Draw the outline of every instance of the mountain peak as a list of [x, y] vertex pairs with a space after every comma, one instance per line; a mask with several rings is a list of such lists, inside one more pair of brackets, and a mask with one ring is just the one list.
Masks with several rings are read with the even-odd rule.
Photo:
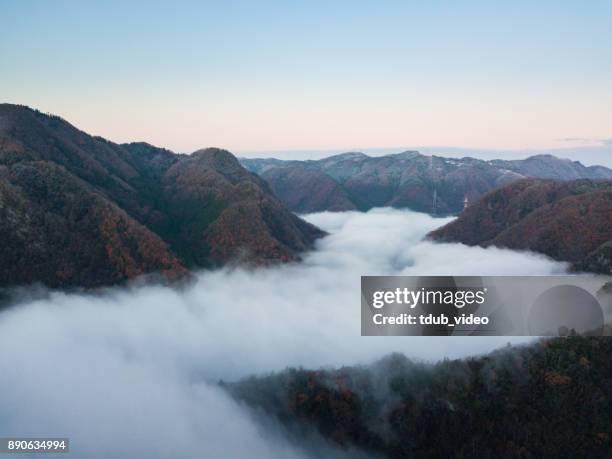
[[233, 154], [226, 150], [218, 148], [206, 148], [197, 151], [190, 155], [184, 165], [196, 163], [205, 168], [213, 169], [229, 180], [234, 183], [248, 175], [248, 171], [243, 168], [238, 160]]
[[0, 103], [0, 116], [9, 117], [15, 121], [23, 119], [22, 117], [33, 116], [39, 117], [41, 119], [45, 119], [49, 121], [55, 121], [60, 120], [67, 123], [63, 118], [57, 115], [49, 113], [44, 113], [37, 109], [32, 108], [26, 105], [6, 103]]
[[349, 160], [356, 159], [369, 158], [369, 156], [361, 152], [344, 152], [346, 153], [342, 153], [338, 154], [325, 158], [325, 160]]
[[7, 103], [0, 103], [0, 112], [20, 112], [18, 111], [25, 112], [38, 112], [38, 110], [33, 109], [30, 107], [26, 105]]
[[[531, 160], [539, 160], [552, 161], [569, 162], [573, 162], [570, 160], [565, 158], [561, 158], [551, 154], [547, 153], [543, 153], [541, 154], [533, 155], [527, 158], [526, 157], [526, 161]], [[573, 161], [577, 163], [579, 162], [577, 161]]]
[[406, 159], [410, 159], [417, 158], [423, 156], [420, 152], [408, 150], [403, 152], [398, 153], [391, 155], [387, 155], [389, 156], [393, 156], [397, 158]]
[[0, 202], [11, 218], [0, 218], [0, 232], [7, 243], [0, 247], [0, 283], [0, 287], [38, 281], [53, 287], [77, 286], [92, 287], [117, 283], [151, 272], [163, 272], [170, 278], [190, 267], [205, 267], [219, 265], [237, 259], [255, 264], [294, 260], [324, 233], [288, 211], [270, 190], [266, 183], [242, 167], [231, 152], [217, 148], [207, 148], [190, 155], [179, 155], [143, 142], [119, 144], [91, 136], [58, 117], [43, 114], [28, 107], [2, 103], [0, 107]]
[[238, 160], [233, 154], [228, 151], [224, 149], [213, 147], [203, 148], [192, 153], [191, 157], [208, 162], [209, 162], [213, 165], [226, 166], [231, 166], [241, 168], [240, 164]]

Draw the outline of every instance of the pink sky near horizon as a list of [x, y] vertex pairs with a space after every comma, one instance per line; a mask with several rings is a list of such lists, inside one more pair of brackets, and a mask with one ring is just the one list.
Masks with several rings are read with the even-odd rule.
[[191, 152], [207, 146], [215, 146], [239, 153], [243, 152], [308, 151], [367, 149], [391, 149], [406, 146], [438, 146], [494, 150], [540, 150], [590, 146], [605, 146], [612, 136], [612, 114], [601, 113], [599, 124], [593, 122], [593, 107], [580, 107], [572, 111], [559, 110], [558, 120], [550, 120], [550, 108], [529, 107], [524, 116], [510, 108], [494, 111], [485, 106], [456, 105], [446, 109], [431, 107], [423, 110], [406, 106], [352, 107], [347, 104], [330, 104], [319, 107], [315, 102], [299, 107], [240, 108], [221, 103], [207, 107], [203, 104], [181, 105], [177, 103], [160, 106], [151, 100], [118, 107], [110, 100], [101, 99], [85, 105], [49, 97], [48, 102], [34, 103], [22, 100], [10, 100], [10, 102], [26, 104], [45, 112], [57, 114], [84, 131], [119, 143], [137, 141], [143, 141], [179, 152]]
[[0, 75], [0, 101], [23, 104], [61, 116], [85, 131], [117, 142], [144, 141], [184, 153], [208, 146], [218, 146], [234, 152], [387, 148], [424, 145], [507, 150], [539, 150], [594, 145], [612, 137], [612, 5], [611, 1], [572, 2], [542, 1], [486, 2], [482, 0], [451, 2], [384, 1], [380, 2], [186, 2], [180, 7], [170, 2], [9, 2], [3, 9], [3, 25], [0, 29], [0, 54], [4, 66]]

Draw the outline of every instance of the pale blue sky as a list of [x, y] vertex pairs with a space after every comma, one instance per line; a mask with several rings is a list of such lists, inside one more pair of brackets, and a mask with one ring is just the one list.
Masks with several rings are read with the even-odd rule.
[[25, 104], [61, 115], [86, 131], [118, 141], [143, 140], [179, 151], [190, 151], [213, 144], [239, 152], [255, 151], [363, 148], [427, 145], [509, 149], [557, 148], [565, 146], [564, 138], [582, 138], [578, 143], [591, 145], [612, 137], [612, 1], [543, 1], [315, 2], [154, 2], [28, 1], [4, 0], [0, 7], [0, 101]]

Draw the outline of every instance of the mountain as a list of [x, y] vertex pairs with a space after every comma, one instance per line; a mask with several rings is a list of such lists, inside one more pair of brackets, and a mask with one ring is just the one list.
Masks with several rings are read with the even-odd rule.
[[163, 230], [160, 234], [168, 234], [169, 239], [184, 258], [191, 257], [196, 265], [205, 265], [209, 259], [221, 264], [238, 258], [258, 262], [295, 260], [298, 253], [307, 250], [317, 237], [324, 235], [322, 231], [287, 211], [263, 180], [243, 168], [235, 157], [226, 151], [218, 149], [207, 149], [195, 152], [172, 165], [164, 174], [161, 182], [166, 212], [172, 223], [169, 231]]
[[462, 458], [486, 457], [513, 458], [563, 457], [606, 458], [612, 449], [612, 366], [611, 362], [612, 340], [600, 337], [569, 337], [541, 341], [530, 345], [500, 350], [487, 355], [460, 360], [445, 360], [433, 365], [409, 360], [401, 354], [390, 355], [370, 365], [317, 370], [289, 369], [277, 374], [249, 378], [222, 386], [238, 400], [277, 419], [297, 441], [314, 429], [332, 443], [346, 449], [361, 449], [376, 456], [392, 459], [445, 457]]
[[38, 282], [54, 287], [73, 285], [87, 286], [108, 285], [149, 272], [158, 271], [172, 279], [185, 271], [183, 265], [161, 238], [128, 215], [125, 211], [57, 164], [47, 161], [23, 161], [7, 166], [0, 166], [0, 268], [0, 286], [5, 286]]
[[273, 188], [275, 193], [280, 197], [288, 208], [301, 213], [317, 212], [323, 210], [334, 211], [357, 210], [357, 206], [353, 202], [345, 189], [331, 177], [319, 170], [288, 166], [284, 167], [272, 168], [262, 176]]
[[294, 260], [325, 233], [290, 213], [276, 197], [265, 181], [244, 169], [230, 153], [220, 149], [205, 149], [190, 155], [180, 155], [144, 143], [118, 144], [86, 134], [57, 116], [47, 115], [23, 106], [0, 104], [0, 217], [0, 287], [35, 282], [41, 282], [52, 287], [75, 286], [92, 287], [117, 283], [146, 273], [159, 272], [170, 278], [179, 276], [190, 268], [215, 266], [236, 260], [257, 263]]
[[491, 190], [526, 177], [548, 178], [560, 180], [571, 180], [582, 178], [612, 180], [612, 170], [601, 166], [584, 167], [581, 163], [545, 155], [534, 156], [524, 160], [504, 161], [500, 160], [486, 161], [467, 157], [461, 159], [422, 155], [414, 151], [390, 155], [373, 157], [360, 153], [346, 153], [319, 160], [301, 161], [284, 161], [276, 159], [241, 159], [242, 165], [264, 178], [287, 207], [296, 212], [363, 210], [381, 206], [404, 207], [423, 212], [440, 215], [456, 214], [463, 209], [465, 196], [471, 202]]
[[612, 181], [579, 180], [566, 182], [537, 179], [525, 179], [491, 192], [462, 212], [457, 219], [443, 227], [430, 233], [431, 238], [438, 241], [459, 242], [470, 245], [506, 247], [517, 250], [529, 250], [542, 253], [556, 260], [571, 262], [576, 270], [585, 270], [610, 274], [612, 270]]

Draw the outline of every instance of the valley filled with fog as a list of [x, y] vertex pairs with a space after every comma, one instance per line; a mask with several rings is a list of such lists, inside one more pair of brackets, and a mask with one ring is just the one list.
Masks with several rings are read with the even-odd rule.
[[387, 208], [361, 212], [307, 214], [304, 218], [330, 233], [299, 263], [255, 269], [229, 268], [199, 273], [193, 282], [181, 288], [152, 285], [108, 289], [97, 293], [75, 294], [38, 291], [35, 300], [23, 297], [0, 313], [0, 431], [7, 436], [69, 436], [74, 457], [195, 457], [270, 458], [355, 456], [354, 452], [333, 452], [322, 442], [310, 441], [308, 450], [293, 446], [271, 422], [235, 403], [216, 383], [297, 366], [313, 368], [367, 363], [397, 350], [417, 360], [432, 361], [484, 353], [510, 342], [522, 342], [529, 338], [487, 337], [360, 337], [360, 275], [544, 275], [565, 273], [566, 266], [539, 255], [492, 248], [469, 247], [458, 244], [437, 244], [423, 239], [428, 232], [450, 221], [412, 212]]

